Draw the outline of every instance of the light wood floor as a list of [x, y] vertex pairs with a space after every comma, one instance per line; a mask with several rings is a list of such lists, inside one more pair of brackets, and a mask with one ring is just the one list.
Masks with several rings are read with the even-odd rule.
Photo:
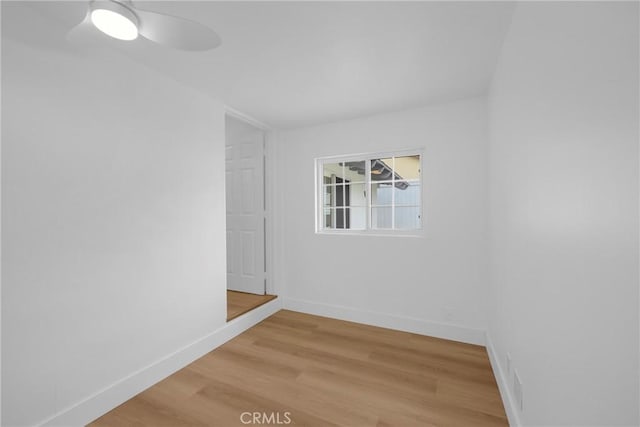
[[[91, 426], [184, 426], [189, 425], [242, 426], [241, 417], [244, 412], [258, 412], [282, 423], [290, 419], [292, 425], [321, 426], [507, 426], [506, 417], [485, 348], [476, 346], [282, 310], [264, 321], [152, 387], [95, 421]], [[250, 415], [244, 415], [244, 421], [250, 420]]]
[[227, 290], [227, 321], [231, 320], [272, 300], [278, 297], [274, 295], [259, 295], [241, 292]]

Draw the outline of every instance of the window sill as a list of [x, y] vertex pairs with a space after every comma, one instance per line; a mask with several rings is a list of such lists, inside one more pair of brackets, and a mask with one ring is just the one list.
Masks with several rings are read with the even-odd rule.
[[342, 230], [344, 231], [336, 230], [320, 230], [316, 231], [316, 235], [329, 235], [352, 236], [386, 237], [401, 237], [420, 238], [425, 237], [425, 233], [423, 229], [417, 229], [415, 230]]

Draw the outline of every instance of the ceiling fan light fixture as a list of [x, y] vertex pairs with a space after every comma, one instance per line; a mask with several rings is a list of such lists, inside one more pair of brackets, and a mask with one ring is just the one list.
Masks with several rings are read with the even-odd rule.
[[116, 1], [93, 2], [91, 9], [91, 21], [95, 27], [104, 33], [116, 39], [128, 41], [135, 40], [138, 36], [138, 19], [134, 12], [122, 4]]
[[140, 37], [163, 46], [188, 51], [206, 51], [218, 47], [221, 43], [220, 37], [212, 29], [205, 25], [191, 20], [179, 17], [137, 8], [130, 0], [89, 0], [87, 12], [82, 20], [67, 33], [66, 39], [72, 43], [91, 43], [92, 36], [95, 42], [105, 42], [104, 37], [99, 37], [99, 31], [119, 40], [134, 40]]

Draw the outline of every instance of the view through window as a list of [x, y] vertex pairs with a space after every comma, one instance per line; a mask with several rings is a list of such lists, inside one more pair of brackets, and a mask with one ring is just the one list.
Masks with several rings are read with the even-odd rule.
[[318, 170], [321, 175], [318, 204], [320, 213], [320, 217], [318, 230], [416, 230], [422, 228], [421, 177], [421, 156], [418, 152], [386, 155], [364, 155], [357, 157], [332, 158], [318, 159]]

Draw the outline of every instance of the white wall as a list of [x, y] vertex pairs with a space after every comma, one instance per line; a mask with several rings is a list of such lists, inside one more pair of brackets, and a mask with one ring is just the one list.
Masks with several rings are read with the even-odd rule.
[[[2, 264], [2, 425], [36, 424], [225, 325], [224, 106], [107, 50], [77, 52], [31, 47], [9, 40], [4, 32], [2, 43]], [[33, 22], [30, 32], [43, 22]]]
[[[279, 197], [276, 208], [281, 239], [279, 265], [283, 270], [279, 278], [287, 307], [473, 342], [482, 342], [485, 330], [487, 275], [486, 234], [487, 223], [486, 154], [486, 103], [483, 97], [448, 104], [281, 132], [277, 139], [277, 176], [275, 184]], [[315, 234], [314, 159], [324, 156], [418, 148], [424, 147], [424, 187], [423, 191], [425, 236], [412, 237]], [[452, 317], [446, 316], [446, 308], [451, 308]]]
[[523, 383], [524, 410], [515, 414], [525, 425], [638, 425], [638, 82], [638, 4], [605, 2], [524, 3], [517, 6], [492, 86], [490, 98], [490, 170], [491, 295], [489, 336], [508, 385], [512, 384], [511, 373], [506, 373], [506, 352], [510, 353]]

